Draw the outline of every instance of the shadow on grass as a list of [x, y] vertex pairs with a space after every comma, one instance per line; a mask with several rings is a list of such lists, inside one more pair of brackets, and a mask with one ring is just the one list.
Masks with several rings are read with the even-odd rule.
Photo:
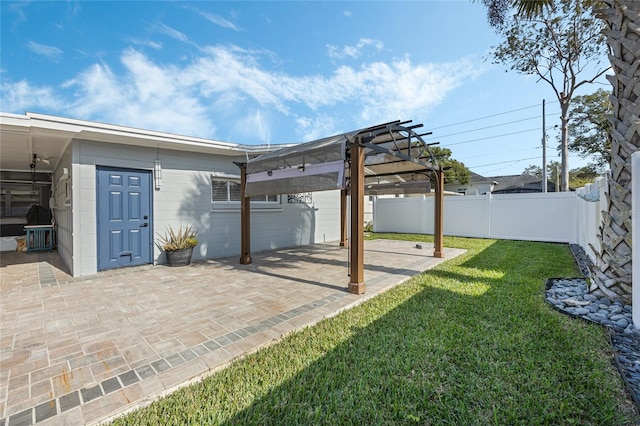
[[[429, 424], [437, 425], [572, 424], [617, 425], [627, 423], [617, 406], [622, 390], [622, 383], [610, 363], [606, 338], [600, 328], [569, 319], [550, 309], [539, 294], [549, 269], [561, 275], [575, 268], [566, 247], [533, 243], [479, 241], [474, 243], [476, 254], [453, 260], [353, 309], [289, 336], [276, 344], [249, 356], [206, 380], [153, 404], [142, 414], [122, 423], [136, 424], [169, 421], [173, 424]], [[514, 263], [503, 251], [525, 257]], [[451, 282], [466, 291], [451, 291]]]
[[[308, 365], [303, 365], [294, 376], [256, 398], [250, 406], [233, 416], [226, 424], [538, 424], [543, 423], [618, 424], [621, 420], [616, 411], [615, 386], [605, 373], [606, 361], [584, 347], [582, 339], [592, 339], [581, 325], [571, 331], [548, 310], [541, 298], [531, 305], [511, 298], [515, 286], [518, 298], [527, 299], [540, 285], [538, 274], [521, 275], [503, 253], [534, 255], [542, 251], [555, 257], [559, 269], [571, 269], [560, 246], [550, 247], [533, 243], [495, 242], [453, 270], [435, 269], [417, 278], [415, 284], [422, 289], [381, 316], [394, 297], [372, 301], [366, 309], [350, 312], [331, 323], [323, 321], [315, 331], [307, 330], [288, 339], [283, 350], [296, 359], [305, 356], [296, 352], [316, 351], [317, 358]], [[439, 288], [442, 278], [454, 280], [461, 286], [475, 286], [480, 281], [489, 287], [477, 297]], [[323, 348], [314, 335], [339, 336], [349, 329], [348, 338]], [[479, 278], [468, 270], [486, 266], [500, 273], [503, 278]], [[270, 375], [277, 382], [279, 373], [277, 365], [259, 365], [272, 371]], [[598, 345], [606, 347], [606, 339], [602, 335]], [[533, 256], [531, 261], [521, 261], [520, 267], [535, 262]]]

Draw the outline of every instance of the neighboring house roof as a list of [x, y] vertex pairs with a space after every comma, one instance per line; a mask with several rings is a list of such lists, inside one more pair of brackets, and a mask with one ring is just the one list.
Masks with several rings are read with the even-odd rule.
[[[542, 182], [540, 178], [529, 174], [521, 174], [519, 175], [497, 176], [490, 178], [497, 182], [497, 186], [492, 192], [493, 194], [508, 193], [520, 193], [541, 192]], [[547, 181], [547, 192], [556, 192], [555, 184], [551, 181]]]
[[474, 184], [489, 183], [496, 184], [498, 183], [495, 179], [494, 177], [485, 177], [474, 172], [470, 171], [470, 183]]

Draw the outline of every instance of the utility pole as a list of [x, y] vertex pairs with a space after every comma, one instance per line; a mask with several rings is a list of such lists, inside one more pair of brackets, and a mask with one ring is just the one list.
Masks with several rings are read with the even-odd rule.
[[541, 189], [543, 193], [547, 193], [547, 182], [546, 159], [546, 134], [545, 111], [545, 101], [543, 98], [542, 105], [542, 187]]

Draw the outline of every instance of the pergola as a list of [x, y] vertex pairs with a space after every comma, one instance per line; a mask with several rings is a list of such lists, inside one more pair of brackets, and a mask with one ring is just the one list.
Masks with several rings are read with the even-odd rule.
[[422, 124], [410, 125], [411, 121], [402, 122], [398, 120], [277, 150], [237, 164], [241, 170], [241, 264], [252, 264], [250, 245], [250, 197], [341, 189], [341, 246], [347, 246], [347, 196], [350, 195], [351, 212], [350, 261], [350, 273], [349, 292], [362, 295], [366, 289], [364, 278], [364, 198], [366, 194], [430, 193], [430, 174], [434, 175], [436, 184], [434, 257], [442, 258], [444, 174], [422, 137], [430, 133], [417, 134], [416, 129], [421, 128]]

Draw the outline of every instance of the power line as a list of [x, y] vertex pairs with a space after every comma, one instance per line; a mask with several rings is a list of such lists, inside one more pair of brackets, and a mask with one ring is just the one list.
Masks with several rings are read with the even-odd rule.
[[[485, 167], [502, 164], [510, 163], [514, 164], [523, 161], [535, 159], [540, 159], [539, 155], [534, 157], [523, 158], [519, 159], [509, 160], [498, 162], [482, 165], [472, 166], [468, 166], [469, 169], [474, 168], [480, 168]], [[569, 158], [580, 158], [579, 156], [573, 155], [569, 155]], [[555, 157], [559, 159], [559, 156]]]
[[523, 161], [535, 159], [539, 159], [541, 157], [537, 156], [535, 157], [531, 157], [513, 160], [504, 161], [482, 165], [472, 166], [467, 167], [470, 168], [479, 168], [491, 166], [501, 164], [511, 163], [514, 164]]
[[[471, 122], [478, 121], [483, 119], [490, 118], [511, 113], [528, 109], [540, 107], [540, 103], [535, 105], [533, 105], [516, 109], [511, 110], [490, 115], [460, 122], [431, 128], [433, 130], [464, 124]], [[547, 104], [557, 103], [559, 101], [552, 101]]]
[[541, 129], [537, 128], [532, 128], [534, 129], [529, 129], [515, 132], [507, 133], [500, 135], [495, 136], [497, 135], [482, 138], [474, 139], [466, 141], [453, 143], [446, 145], [448, 146], [452, 146], [470, 143], [485, 140], [494, 139], [500, 137], [509, 136], [517, 134], [525, 133], [533, 131], [538, 131]]
[[441, 139], [447, 137], [453, 136], [461, 134], [469, 133], [481, 130], [503, 126], [511, 124], [530, 120], [537, 119], [541, 117], [541, 115], [536, 116], [517, 120], [500, 124], [483, 127], [464, 131], [451, 134], [443, 135], [437, 137], [437, 139]]
[[514, 150], [505, 151], [492, 153], [488, 153], [486, 154], [468, 157], [464, 158], [471, 159], [485, 157], [490, 156], [494, 156], [509, 153], [527, 151], [541, 149], [541, 147], [540, 146], [536, 146], [534, 147], [526, 148]]
[[[474, 142], [486, 140], [500, 138], [500, 137], [509, 136], [517, 134], [535, 131], [539, 131], [541, 128], [534, 128], [515, 132], [501, 134], [499, 135], [495, 135], [487, 137], [475, 139], [459, 142], [447, 144], [446, 147], [469, 143]], [[546, 129], [549, 130], [556, 126], [547, 126]]]

